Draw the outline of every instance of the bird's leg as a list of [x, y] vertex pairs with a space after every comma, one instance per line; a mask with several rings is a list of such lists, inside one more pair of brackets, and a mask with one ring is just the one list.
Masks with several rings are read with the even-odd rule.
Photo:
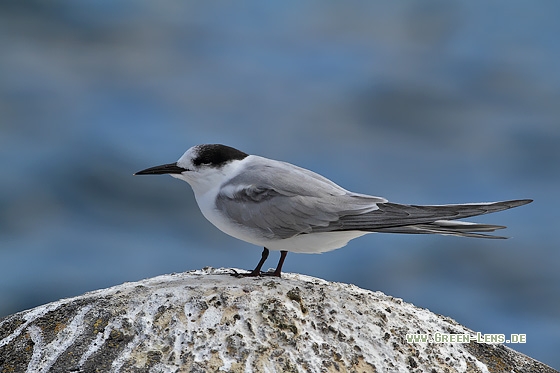
[[259, 276], [261, 272], [261, 269], [267, 259], [269, 255], [269, 250], [265, 247], [264, 246], [261, 256], [261, 258], [259, 262], [255, 268], [249, 275], [250, 276]]
[[283, 264], [288, 252], [286, 251], [281, 251], [281, 255], [277, 266], [275, 271], [273, 272], [262, 272], [261, 275], [264, 276], [268, 276], [281, 277], [281, 271]]
[[257, 265], [254, 270], [249, 273], [245, 274], [240, 274], [235, 271], [234, 276], [239, 277], [247, 277], [268, 276], [281, 277], [281, 273], [282, 267], [288, 252], [286, 251], [281, 251], [280, 259], [276, 268], [274, 272], [262, 272], [261, 269], [269, 255], [269, 251], [265, 246], [262, 253], [261, 259]]
[[235, 271], [233, 275], [237, 277], [253, 277], [260, 276], [261, 274], [261, 269], [267, 259], [269, 255], [269, 250], [265, 247], [264, 246], [262, 253], [261, 258], [254, 270], [249, 273], [245, 274], [240, 274]]
[[281, 255], [276, 269], [273, 274], [275, 275], [273, 276], [281, 277], [281, 271], [283, 264], [288, 252], [286, 251], [281, 251]]

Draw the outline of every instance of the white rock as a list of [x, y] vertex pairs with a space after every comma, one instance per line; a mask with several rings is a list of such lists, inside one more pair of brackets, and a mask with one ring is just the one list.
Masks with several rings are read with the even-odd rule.
[[406, 333], [476, 334], [455, 321], [378, 292], [367, 291], [352, 285], [330, 282], [306, 276], [286, 273], [282, 278], [236, 278], [229, 275], [233, 270], [207, 268], [197, 271], [163, 276], [92, 292], [75, 298], [65, 299], [7, 317], [0, 321], [0, 372], [201, 372], [216, 371], [239, 372], [504, 372], [556, 372], [551, 368], [502, 345], [472, 343], [407, 343]]

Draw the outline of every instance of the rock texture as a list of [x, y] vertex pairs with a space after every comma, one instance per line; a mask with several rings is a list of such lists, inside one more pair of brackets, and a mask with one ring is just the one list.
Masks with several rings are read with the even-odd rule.
[[70, 299], [65, 299], [0, 319], [0, 372], [254, 372], [557, 372], [551, 368], [502, 345], [470, 343], [406, 343], [406, 333], [435, 333], [476, 334], [448, 318], [437, 315], [381, 293], [364, 290], [351, 285], [330, 282], [297, 274], [283, 274], [284, 278], [234, 278], [229, 275], [233, 270], [205, 268], [199, 271], [167, 275], [97, 291]]

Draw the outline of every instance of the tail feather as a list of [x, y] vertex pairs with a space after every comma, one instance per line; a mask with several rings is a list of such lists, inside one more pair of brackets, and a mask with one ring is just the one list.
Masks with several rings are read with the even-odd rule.
[[487, 235], [479, 232], [491, 232], [495, 230], [505, 228], [504, 226], [481, 224], [457, 221], [455, 220], [484, 214], [497, 212], [524, 205], [533, 201], [529, 199], [485, 203], [456, 204], [448, 205], [410, 205], [391, 203], [377, 203], [378, 209], [367, 213], [342, 216], [336, 222], [332, 222], [329, 226], [314, 230], [326, 230], [330, 231], [337, 230], [356, 230], [372, 232], [418, 234], [437, 234], [484, 238], [506, 238], [506, 237]]
[[508, 237], [483, 234], [479, 232], [492, 232], [496, 230], [506, 228], [505, 226], [473, 223], [468, 222], [439, 220], [432, 223], [397, 227], [382, 228], [376, 231], [382, 233], [393, 233], [416, 234], [436, 234], [458, 236], [464, 237], [481, 238], [504, 239]]

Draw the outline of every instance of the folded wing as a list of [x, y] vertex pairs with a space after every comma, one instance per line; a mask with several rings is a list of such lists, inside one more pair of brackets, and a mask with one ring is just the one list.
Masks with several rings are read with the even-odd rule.
[[376, 210], [378, 203], [388, 202], [383, 198], [352, 193], [327, 179], [311, 171], [286, 163], [261, 158], [254, 164], [247, 164], [243, 172], [222, 186], [216, 198], [216, 206], [221, 213], [246, 228], [258, 230], [260, 236], [273, 239], [289, 238], [299, 234], [311, 233], [316, 229], [334, 230], [329, 228], [344, 216], [356, 214], [363, 214]]

